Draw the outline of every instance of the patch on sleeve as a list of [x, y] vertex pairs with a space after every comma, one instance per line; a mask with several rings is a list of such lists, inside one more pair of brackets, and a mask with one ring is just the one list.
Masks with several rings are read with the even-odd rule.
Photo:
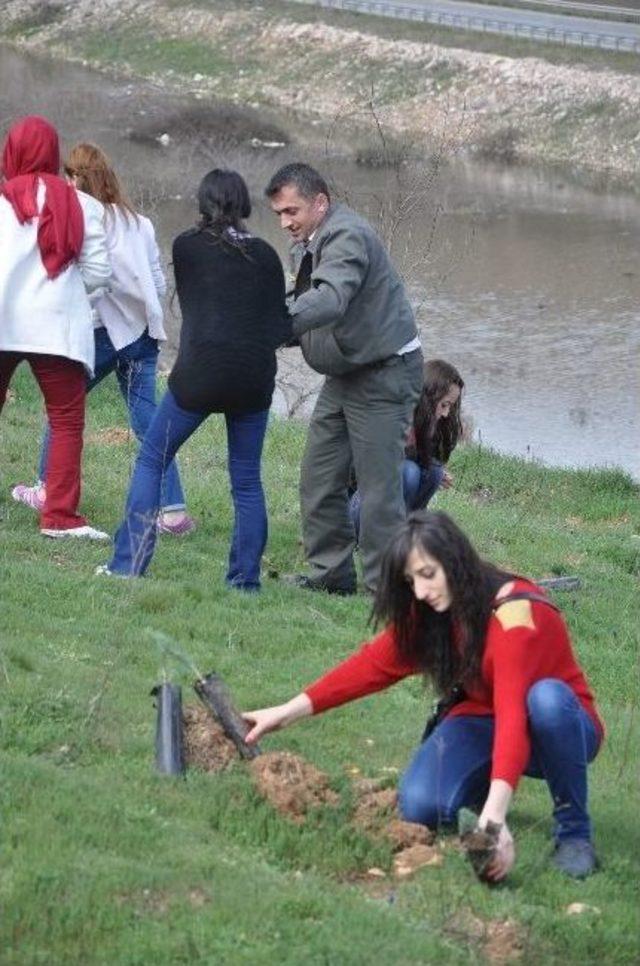
[[509, 601], [496, 609], [495, 616], [505, 631], [519, 627], [523, 627], [535, 629], [532, 611], [532, 604], [530, 600], [522, 600]]

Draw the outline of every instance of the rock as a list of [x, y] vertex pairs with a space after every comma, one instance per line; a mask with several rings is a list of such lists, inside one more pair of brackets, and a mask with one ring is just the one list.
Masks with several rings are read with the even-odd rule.
[[383, 870], [377, 867], [373, 867], [367, 870], [367, 875], [373, 878], [385, 878], [386, 874]]
[[566, 915], [572, 916], [573, 915], [581, 915], [587, 913], [591, 913], [595, 915], [600, 915], [601, 911], [600, 908], [581, 902], [573, 902], [566, 907], [565, 911]]
[[419, 869], [426, 866], [440, 866], [443, 861], [442, 853], [436, 847], [420, 844], [416, 844], [400, 852], [395, 856], [393, 866], [394, 875], [399, 878], [406, 878], [410, 876]]

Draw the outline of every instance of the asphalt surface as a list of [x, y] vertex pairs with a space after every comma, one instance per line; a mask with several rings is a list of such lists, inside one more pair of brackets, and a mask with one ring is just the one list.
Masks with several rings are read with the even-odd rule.
[[592, 47], [626, 50], [636, 50], [640, 55], [640, 23], [628, 23], [533, 10], [527, 10], [468, 2], [464, 0], [318, 0], [319, 5], [384, 15], [401, 19], [420, 19], [422, 14], [431, 22], [473, 30], [527, 36], [531, 39], [564, 42]]

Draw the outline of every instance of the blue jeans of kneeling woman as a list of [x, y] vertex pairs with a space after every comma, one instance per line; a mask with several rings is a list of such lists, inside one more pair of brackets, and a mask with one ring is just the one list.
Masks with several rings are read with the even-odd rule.
[[[169, 389], [165, 395], [146, 433], [135, 464], [125, 509], [125, 518], [116, 533], [114, 552], [109, 568], [112, 572], [129, 576], [143, 576], [151, 562], [156, 542], [156, 520], [160, 506], [161, 484], [163, 473], [181, 446], [210, 415], [181, 408]], [[260, 412], [241, 414], [225, 414], [228, 444], [228, 464], [235, 517], [226, 580], [229, 585], [246, 590], [258, 590], [260, 586], [260, 562], [267, 538], [267, 514], [260, 472], [262, 450], [268, 419], [268, 409]]]
[[[415, 510], [424, 509], [442, 483], [444, 475], [444, 466], [438, 460], [432, 460], [428, 468], [424, 468], [412, 460], [405, 458], [402, 464], [402, 477], [403, 495], [407, 513]], [[349, 507], [349, 514], [357, 538], [359, 537], [360, 517], [360, 495], [358, 489], [350, 496]]]
[[[546, 779], [552, 798], [556, 842], [571, 839], [591, 840], [591, 827], [587, 804], [587, 764], [596, 756], [600, 741], [595, 725], [570, 688], [558, 679], [543, 679], [533, 685], [527, 694], [527, 705], [531, 755], [525, 774], [531, 777]], [[454, 823], [461, 807], [481, 808], [489, 792], [494, 726], [494, 716], [462, 716], [446, 717], [420, 747], [402, 778], [399, 793], [400, 810], [404, 819], [434, 828]]]

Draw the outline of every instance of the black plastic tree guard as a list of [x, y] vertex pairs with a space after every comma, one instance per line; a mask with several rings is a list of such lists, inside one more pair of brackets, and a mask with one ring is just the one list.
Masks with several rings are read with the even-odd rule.
[[157, 771], [162, 774], [178, 776], [184, 773], [185, 767], [183, 748], [183, 722], [182, 713], [181, 690], [179, 686], [166, 682], [155, 687], [151, 693], [156, 699], [157, 714], [155, 744], [155, 759]]
[[258, 745], [247, 745], [244, 740], [250, 728], [233, 705], [227, 690], [222, 680], [218, 674], [212, 672], [205, 677], [198, 680], [194, 683], [194, 688], [199, 697], [220, 724], [226, 736], [233, 741], [242, 759], [253, 759], [262, 753]]

